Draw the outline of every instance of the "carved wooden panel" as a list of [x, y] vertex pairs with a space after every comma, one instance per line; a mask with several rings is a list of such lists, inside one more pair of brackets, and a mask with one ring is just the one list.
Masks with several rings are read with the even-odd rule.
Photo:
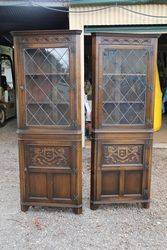
[[151, 40], [146, 38], [141, 39], [139, 38], [113, 38], [107, 37], [109, 38], [102, 38], [101, 41], [102, 44], [106, 44], [119, 45], [151, 45]]
[[28, 37], [28, 36], [21, 39], [20, 38], [20, 43], [31, 43], [35, 44], [44, 43], [48, 44], [51, 43], [61, 43], [65, 42], [68, 43], [72, 41], [72, 38], [68, 36], [55, 36], [57, 37], [50, 35], [52, 36], [41, 36], [35, 37], [37, 36], [32, 37]]
[[143, 145], [132, 145], [134, 144], [126, 145], [121, 144], [119, 145], [114, 145], [110, 144], [108, 145], [104, 145], [103, 148], [104, 159], [103, 160], [103, 164], [142, 164], [143, 162]]
[[27, 150], [29, 153], [29, 157], [27, 157], [28, 165], [33, 166], [46, 167], [65, 168], [70, 167], [70, 148], [66, 146], [67, 147], [57, 146], [51, 146], [33, 145], [27, 145]]

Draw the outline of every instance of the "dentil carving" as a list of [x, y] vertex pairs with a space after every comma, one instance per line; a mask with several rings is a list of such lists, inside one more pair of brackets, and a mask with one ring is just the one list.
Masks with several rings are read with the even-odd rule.
[[131, 164], [137, 164], [142, 163], [142, 154], [143, 146], [141, 145], [105, 145], [104, 148], [104, 163], [107, 164], [122, 164], [126, 163]]

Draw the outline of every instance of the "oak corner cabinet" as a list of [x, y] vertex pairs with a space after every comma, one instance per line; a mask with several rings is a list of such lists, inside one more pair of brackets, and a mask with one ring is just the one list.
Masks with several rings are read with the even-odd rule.
[[148, 208], [150, 203], [150, 192], [151, 170], [153, 123], [154, 89], [154, 72], [156, 64], [157, 46], [157, 37], [153, 35], [138, 35], [97, 33], [92, 35], [93, 75], [93, 104], [92, 139], [91, 174], [91, 209], [95, 209], [101, 204], [124, 203], [141, 203], [144, 208]]
[[19, 151], [21, 205], [22, 211], [26, 211], [30, 206], [67, 207], [72, 208], [76, 214], [82, 213], [82, 153], [81, 142], [80, 87], [80, 31], [31, 31], [13, 32], [15, 52], [15, 66], [17, 82], [18, 118], [18, 129]]

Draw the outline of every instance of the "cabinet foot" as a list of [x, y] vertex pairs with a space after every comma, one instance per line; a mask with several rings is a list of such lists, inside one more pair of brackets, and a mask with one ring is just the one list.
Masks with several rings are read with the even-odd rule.
[[150, 207], [150, 202], [145, 202], [147, 203], [142, 203], [142, 207], [146, 209], [149, 209]]
[[73, 212], [76, 214], [82, 214], [82, 207], [78, 208], [73, 208]]
[[90, 203], [90, 209], [93, 210], [97, 210], [99, 207], [99, 205], [97, 205]]
[[29, 206], [25, 205], [21, 205], [21, 211], [26, 212], [29, 208]]

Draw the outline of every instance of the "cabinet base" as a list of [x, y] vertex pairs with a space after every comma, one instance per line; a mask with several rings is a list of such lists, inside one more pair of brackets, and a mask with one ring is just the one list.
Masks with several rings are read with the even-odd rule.
[[55, 203], [45, 204], [43, 204], [39, 203], [41, 204], [27, 203], [29, 202], [21, 204], [21, 211], [26, 212], [29, 208], [30, 206], [34, 207], [36, 206], [45, 207], [60, 208], [71, 208], [75, 214], [82, 214], [82, 205], [76, 206], [66, 206], [68, 205], [61, 206], [60, 204], [58, 205], [53, 204]]
[[73, 212], [76, 214], [82, 214], [82, 207], [78, 208], [73, 208]]
[[28, 211], [29, 207], [28, 205], [21, 205], [21, 211], [24, 212]]
[[121, 200], [123, 201], [119, 200], [113, 200], [115, 201], [110, 202], [112, 201], [104, 201], [106, 202], [102, 201], [104, 202], [100, 201], [96, 201], [92, 202], [92, 200], [90, 204], [90, 209], [93, 210], [94, 210], [98, 209], [100, 205], [107, 205], [122, 204], [141, 204], [142, 208], [148, 209], [150, 206], [150, 200], [145, 200], [147, 201], [141, 200], [133, 200], [129, 201]]
[[99, 205], [90, 203], [90, 209], [93, 210], [97, 210], [99, 207]]
[[150, 202], [145, 202], [147, 203], [142, 203], [142, 208], [149, 209], [150, 207]]

